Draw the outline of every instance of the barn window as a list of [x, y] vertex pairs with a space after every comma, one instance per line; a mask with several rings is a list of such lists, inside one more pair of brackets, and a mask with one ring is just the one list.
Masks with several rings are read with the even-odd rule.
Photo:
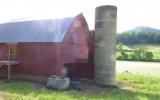
[[10, 60], [17, 60], [17, 44], [10, 44]]

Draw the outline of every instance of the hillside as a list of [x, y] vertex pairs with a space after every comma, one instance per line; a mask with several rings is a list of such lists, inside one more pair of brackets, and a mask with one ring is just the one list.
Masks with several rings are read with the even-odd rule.
[[133, 29], [123, 32], [120, 34], [116, 34], [118, 35], [117, 38], [118, 36], [117, 42], [120, 42], [124, 44], [159, 44], [160, 42], [160, 30], [158, 29], [153, 28], [149, 27], [145, 27], [141, 26], [142, 27], [137, 27]]
[[153, 28], [145, 26], [139, 26], [137, 27], [136, 27], [127, 31], [121, 32], [124, 33], [133, 33], [131, 32], [138, 33], [151, 33], [160, 32], [160, 29]]

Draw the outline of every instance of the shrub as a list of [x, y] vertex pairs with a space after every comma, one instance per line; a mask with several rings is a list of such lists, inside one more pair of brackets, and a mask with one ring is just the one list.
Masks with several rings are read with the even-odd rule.
[[119, 50], [119, 55], [117, 57], [118, 60], [122, 60], [137, 61], [153, 61], [153, 53], [152, 52], [148, 52], [146, 48], [140, 48], [136, 50], [131, 53], [127, 53], [126, 51], [121, 48], [121, 45], [119, 49], [118, 52]]
[[145, 55], [145, 61], [151, 61], [153, 58], [153, 53], [151, 52], [146, 52]]

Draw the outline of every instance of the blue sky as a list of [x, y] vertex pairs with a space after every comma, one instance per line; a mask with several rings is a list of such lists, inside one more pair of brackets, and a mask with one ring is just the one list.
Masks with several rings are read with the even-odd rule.
[[159, 7], [160, 1], [158, 0], [0, 0], [0, 23], [1, 23], [17, 19], [33, 19], [60, 18], [72, 16], [74, 16], [82, 12], [86, 18], [89, 25], [90, 29], [94, 29], [94, 15], [95, 7], [99, 6], [100, 5], [108, 5], [106, 4], [114, 5], [118, 7], [118, 13], [117, 20], [118, 18], [117, 25], [117, 31], [120, 32], [130, 29], [131, 29], [137, 26], [147, 26], [160, 29], [160, 11], [159, 13], [160, 5]]

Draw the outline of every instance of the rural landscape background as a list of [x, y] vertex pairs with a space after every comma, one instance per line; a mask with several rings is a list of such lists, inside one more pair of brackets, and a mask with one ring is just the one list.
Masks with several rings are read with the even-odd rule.
[[160, 4], [159, 0], [65, 0], [4, 0], [0, 0], [0, 12], [1, 14], [0, 19], [0, 23], [17, 20], [31, 19], [61, 18], [73, 16], [81, 12], [83, 13], [91, 30], [94, 29], [95, 17], [95, 8], [100, 5], [116, 5], [118, 9], [117, 18], [117, 32], [116, 59], [116, 85], [112, 87], [102, 87], [98, 89], [92, 88], [88, 91], [86, 87], [82, 90], [70, 89], [63, 91], [54, 90], [46, 88], [44, 84], [27, 81], [15, 80], [8, 81], [5, 79], [0, 79], [0, 100], [160, 100], [160, 25], [159, 21], [160, 15], [159, 11], [160, 7], [159, 4]]
[[160, 35], [160, 31], [158, 29], [154, 29], [149, 27], [137, 27], [137, 28], [117, 34], [117, 47], [116, 45], [117, 60], [116, 64], [117, 76], [116, 74], [117, 83], [115, 87], [110, 87], [103, 89], [94, 89], [94, 91], [88, 91], [84, 90], [80, 91], [72, 89], [67, 89], [69, 90], [63, 91], [51, 90], [44, 87], [43, 84], [35, 83], [30, 82], [13, 80], [9, 82], [5, 80], [0, 80], [0, 100], [63, 100], [61, 99], [70, 100], [159, 100], [160, 98], [160, 45], [160, 41], [156, 38]]
[[122, 70], [119, 72], [123, 71], [127, 70], [127, 71], [135, 73], [144, 74], [144, 73], [150, 75], [159, 76], [160, 56], [160, 30], [149, 27], [136, 27], [136, 28], [117, 34], [117, 47], [116, 45], [117, 54], [116, 56], [118, 61], [117, 62], [117, 66], [121, 66], [122, 67], [117, 67], [117, 69], [120, 69], [116, 71]]

